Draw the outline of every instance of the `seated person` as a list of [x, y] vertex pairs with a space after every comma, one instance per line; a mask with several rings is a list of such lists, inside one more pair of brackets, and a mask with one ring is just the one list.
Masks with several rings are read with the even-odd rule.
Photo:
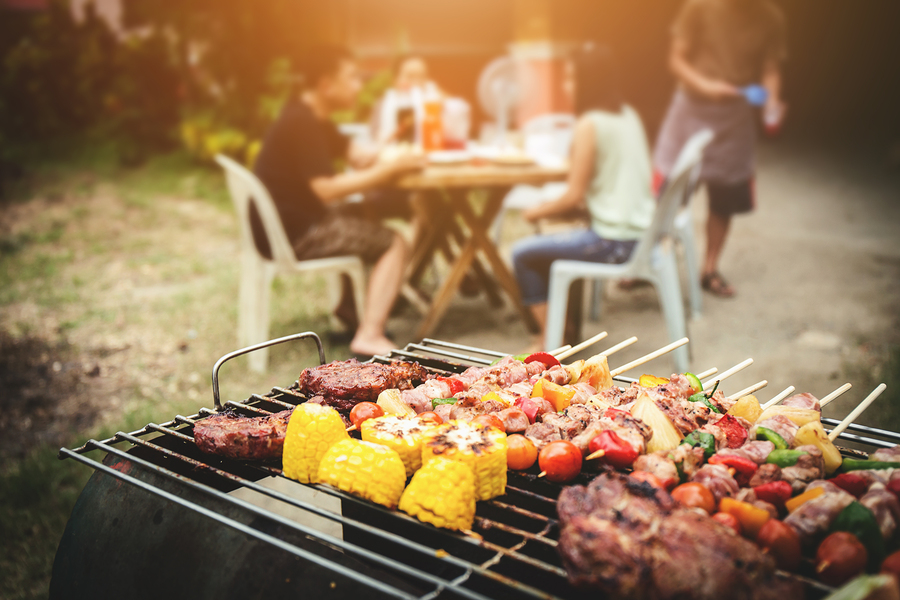
[[422, 57], [406, 55], [401, 57], [395, 62], [393, 86], [387, 90], [373, 112], [373, 124], [374, 137], [379, 144], [398, 142], [416, 143], [417, 139], [416, 126], [422, 122], [424, 115], [424, 103], [427, 98], [440, 97], [442, 93], [436, 84], [430, 80], [427, 65]]
[[[314, 259], [343, 255], [357, 255], [368, 264], [373, 264], [362, 316], [350, 345], [350, 351], [362, 355], [384, 354], [396, 347], [384, 333], [386, 320], [400, 288], [409, 256], [409, 247], [398, 234], [380, 223], [379, 219], [391, 216], [408, 216], [409, 206], [407, 197], [384, 192], [375, 197], [371, 192], [400, 175], [424, 167], [423, 158], [405, 155], [389, 163], [371, 164], [354, 153], [354, 149], [329, 118], [334, 111], [351, 108], [362, 86], [357, 66], [349, 53], [343, 48], [327, 46], [312, 49], [305, 54], [301, 65], [305, 84], [300, 93], [288, 101], [278, 119], [268, 130], [254, 170], [271, 194], [298, 260]], [[254, 208], [251, 215], [256, 239], [264, 255], [268, 254], [260, 220]], [[343, 204], [341, 199], [358, 192], [367, 192], [367, 197], [358, 204]], [[351, 172], [336, 172], [335, 161], [345, 160], [358, 169]]]
[[638, 240], [651, 223], [656, 203], [651, 191], [651, 170], [648, 144], [640, 117], [623, 99], [618, 88], [610, 53], [605, 49], [587, 43], [566, 65], [566, 91], [570, 94], [579, 117], [573, 136], [567, 191], [560, 197], [524, 211], [523, 216], [529, 221], [570, 216], [574, 213], [587, 212], [591, 226], [583, 229], [554, 234], [533, 236], [519, 241], [513, 246], [513, 264], [524, 302], [531, 309], [543, 332], [546, 325], [550, 267], [554, 260], [563, 259], [621, 264], [629, 258]]

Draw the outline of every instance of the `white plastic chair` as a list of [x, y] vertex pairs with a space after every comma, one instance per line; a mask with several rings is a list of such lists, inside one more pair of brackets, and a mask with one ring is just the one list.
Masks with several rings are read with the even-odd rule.
[[[677, 266], [672, 240], [675, 234], [674, 220], [697, 182], [703, 147], [711, 140], [711, 133], [703, 131], [692, 137], [682, 151], [659, 201], [651, 224], [625, 264], [611, 264], [557, 259], [551, 266], [547, 324], [544, 343], [546, 348], [559, 347], [562, 343], [570, 284], [577, 279], [614, 279], [629, 278], [646, 280], [653, 284], [659, 296], [670, 339], [674, 341], [686, 336], [686, 326]], [[676, 371], [683, 372], [688, 369], [689, 357], [687, 348], [683, 346], [673, 351]], [[601, 302], [598, 294], [594, 304]]]
[[[538, 116], [525, 123], [522, 128], [526, 154], [539, 164], [553, 166], [564, 164], [569, 155], [576, 119], [574, 115], [565, 113], [551, 113]], [[502, 231], [502, 224], [507, 210], [523, 210], [557, 198], [563, 194], [567, 187], [565, 183], [549, 183], [540, 187], [528, 185], [516, 185], [505, 197], [492, 226], [494, 242], [499, 245]]]
[[[326, 276], [330, 303], [335, 306], [339, 301], [341, 290], [341, 273], [348, 274], [353, 285], [357, 314], [362, 319], [364, 284], [363, 262], [355, 255], [298, 261], [286, 234], [276, 207], [265, 187], [254, 174], [235, 161], [221, 154], [216, 156], [216, 161], [225, 171], [229, 190], [240, 221], [241, 255], [241, 270], [239, 304], [238, 343], [241, 348], [269, 339], [269, 308], [272, 282], [278, 273], [321, 273]], [[273, 256], [269, 260], [261, 255], [255, 246], [250, 219], [250, 201], [255, 203]], [[266, 348], [249, 354], [250, 369], [263, 373], [266, 369], [268, 354]]]

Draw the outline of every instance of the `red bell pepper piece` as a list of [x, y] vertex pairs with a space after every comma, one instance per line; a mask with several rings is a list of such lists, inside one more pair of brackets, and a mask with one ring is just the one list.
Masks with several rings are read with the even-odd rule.
[[534, 424], [540, 408], [539, 404], [529, 398], [520, 397], [515, 400], [514, 405], [524, 412], [528, 418], [530, 423]]
[[767, 483], [754, 487], [753, 489], [758, 499], [770, 503], [780, 509], [784, 507], [785, 502], [791, 498], [792, 492], [792, 487], [788, 482], [781, 480]]
[[900, 479], [894, 479], [890, 481], [886, 486], [887, 490], [892, 493], [900, 499]]
[[714, 423], [718, 427], [726, 434], [727, 447], [732, 449], [737, 448], [743, 445], [747, 439], [748, 435], [747, 431], [735, 417], [726, 414], [726, 415]]
[[840, 474], [829, 480], [832, 483], [851, 494], [860, 499], [868, 490], [869, 486], [868, 480], [861, 475], [853, 472], [849, 472]]
[[464, 383], [458, 379], [451, 377], [437, 377], [437, 380], [447, 384], [450, 388], [452, 397], [459, 393], [465, 391], [466, 387]]
[[735, 470], [734, 477], [738, 484], [743, 487], [747, 486], [751, 478], [758, 468], [757, 464], [751, 460], [741, 456], [729, 455], [715, 454], [706, 461], [710, 464], [720, 464]]
[[537, 361], [541, 362], [549, 368], [553, 366], [558, 366], [561, 364], [557, 358], [546, 352], [538, 352], [530, 355], [524, 359], [523, 363], [529, 363]]
[[604, 450], [606, 454], [599, 458], [600, 461], [619, 469], [630, 468], [639, 455], [638, 451], [630, 444], [621, 438], [618, 434], [611, 430], [603, 430], [596, 436], [591, 441], [589, 445], [589, 452], [593, 453], [599, 450]]

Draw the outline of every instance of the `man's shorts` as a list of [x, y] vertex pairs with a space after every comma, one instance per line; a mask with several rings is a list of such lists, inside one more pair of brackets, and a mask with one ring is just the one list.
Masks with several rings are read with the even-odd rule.
[[755, 181], [751, 179], [744, 182], [728, 184], [706, 181], [705, 183], [709, 200], [710, 211], [721, 216], [728, 216], [750, 212], [755, 208]]
[[406, 193], [382, 192], [372, 192], [361, 202], [329, 207], [325, 215], [304, 234], [292, 242], [297, 260], [302, 260], [351, 255], [358, 256], [367, 264], [373, 264], [386, 252], [392, 243], [396, 234], [393, 230], [383, 225], [380, 220], [390, 218], [410, 218], [410, 208]]

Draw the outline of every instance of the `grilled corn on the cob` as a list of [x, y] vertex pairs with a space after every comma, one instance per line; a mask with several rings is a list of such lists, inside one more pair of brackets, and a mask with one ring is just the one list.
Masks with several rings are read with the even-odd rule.
[[335, 444], [326, 452], [320, 463], [318, 473], [318, 481], [359, 496], [389, 508], [395, 508], [403, 492], [406, 481], [405, 469], [399, 456], [394, 450], [382, 445], [351, 439], [346, 439]]
[[438, 527], [461, 530], [471, 529], [476, 509], [474, 475], [468, 464], [436, 456], [425, 466], [416, 472], [400, 499], [399, 508], [422, 521], [430, 523]]
[[317, 404], [304, 403], [294, 409], [287, 427], [282, 459], [284, 475], [303, 483], [315, 483], [320, 461], [328, 449], [335, 443], [349, 437], [339, 413], [333, 408]]
[[403, 462], [406, 472], [406, 477], [410, 476], [422, 466], [422, 452], [421, 445], [424, 434], [435, 426], [431, 424], [416, 418], [409, 418], [392, 415], [387, 415], [380, 417], [368, 419], [361, 424], [361, 436], [363, 440], [386, 446], [396, 451]]
[[506, 434], [492, 427], [482, 427], [461, 421], [451, 421], [436, 427], [425, 434], [422, 444], [422, 460], [423, 466], [437, 456], [465, 463], [471, 467], [475, 478], [476, 500], [486, 500], [504, 494], [507, 478], [507, 445]]

